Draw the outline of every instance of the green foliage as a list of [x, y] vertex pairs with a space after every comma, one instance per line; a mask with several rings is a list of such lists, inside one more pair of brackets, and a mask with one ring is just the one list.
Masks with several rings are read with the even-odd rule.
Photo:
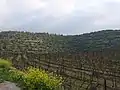
[[8, 80], [9, 76], [9, 70], [12, 66], [11, 62], [3, 59], [0, 59], [0, 82], [3, 82]]
[[11, 62], [3, 59], [0, 59], [0, 68], [10, 68], [12, 66]]
[[1, 58], [0, 65], [0, 82], [8, 81], [16, 83], [20, 88], [21, 86], [21, 89], [26, 90], [55, 90], [62, 82], [62, 78], [58, 76], [56, 76], [41, 69], [37, 69], [37, 68], [30, 67], [23, 71], [18, 70], [15, 68], [11, 67], [11, 63], [9, 63], [9, 62], [2, 59]]
[[0, 68], [0, 83], [8, 80], [9, 78], [9, 72], [8, 68]]
[[61, 83], [62, 82], [62, 78], [55, 76], [51, 75], [43, 70], [35, 68], [29, 67], [31, 68], [29, 68], [24, 72], [16, 70], [15, 69], [10, 71], [11, 75], [10, 73], [10, 78], [12, 82], [14, 82], [18, 83], [19, 86], [24, 90], [53, 90], [58, 87]]
[[16, 69], [17, 68], [11, 68], [9, 71], [9, 81], [16, 83], [20, 86], [22, 86], [19, 84], [23, 83], [23, 82], [24, 78], [23, 80], [25, 73], [21, 71]]

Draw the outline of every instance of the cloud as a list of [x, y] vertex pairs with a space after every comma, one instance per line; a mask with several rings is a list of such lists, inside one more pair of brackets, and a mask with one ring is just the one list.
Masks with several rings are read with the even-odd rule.
[[58, 16], [62, 16], [67, 14], [72, 13], [72, 12], [75, 8], [74, 9], [75, 5], [75, 0], [49, 0], [47, 3], [47, 5], [45, 9], [44, 8], [44, 13], [48, 15], [51, 15], [55, 17]]
[[53, 33], [72, 34], [78, 34], [86, 32], [90, 32], [96, 30], [111, 28], [120, 28], [120, 10], [119, 12], [120, 6], [120, 0], [1, 0], [0, 3], [0, 27], [3, 28], [19, 28], [29, 30], [35, 32], [48, 32]]
[[20, 13], [26, 13], [39, 9], [44, 8], [46, 5], [46, 3], [40, 0], [7, 0], [7, 2], [6, 2], [12, 13], [17, 13], [15, 12]]
[[104, 6], [102, 8], [103, 11], [100, 12], [98, 17], [95, 23], [95, 24], [100, 25], [110, 25], [119, 24], [120, 20], [120, 16], [119, 18], [120, 14], [119, 10], [120, 8], [120, 2], [112, 2], [114, 1], [110, 2], [104, 3]]
[[6, 0], [1, 0], [0, 3], [0, 25], [2, 25], [4, 20], [8, 18], [7, 17], [9, 14], [9, 8], [7, 6]]

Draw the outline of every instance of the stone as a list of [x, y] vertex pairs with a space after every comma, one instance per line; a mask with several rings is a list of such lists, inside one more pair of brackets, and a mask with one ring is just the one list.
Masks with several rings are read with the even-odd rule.
[[5, 81], [5, 82], [0, 84], [0, 90], [22, 90], [18, 87], [17, 87], [15, 83], [13, 83]]

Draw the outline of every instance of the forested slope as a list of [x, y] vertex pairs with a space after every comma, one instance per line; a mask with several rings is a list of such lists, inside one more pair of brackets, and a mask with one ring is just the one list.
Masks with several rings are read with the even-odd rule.
[[23, 52], [28, 51], [35, 51], [43, 53], [54, 52], [70, 52], [70, 53], [74, 52], [89, 51], [107, 49], [115, 48], [119, 48], [120, 44], [120, 31], [118, 30], [105, 30], [101, 31], [89, 33], [84, 34], [80, 35], [66, 35], [68, 36], [52, 34], [44, 33], [34, 33], [26, 32], [10, 31], [0, 32], [0, 50], [5, 51], [19, 51]]

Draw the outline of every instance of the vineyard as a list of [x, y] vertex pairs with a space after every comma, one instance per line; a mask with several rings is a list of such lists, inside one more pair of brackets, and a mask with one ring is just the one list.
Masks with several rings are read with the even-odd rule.
[[15, 32], [8, 31], [10, 32], [1, 32], [0, 35], [0, 57], [4, 59], [7, 59], [11, 60], [13, 64], [16, 68], [21, 70], [27, 67], [31, 66], [44, 69], [45, 70], [62, 76], [64, 80], [64, 82], [59, 88], [59, 90], [120, 90], [120, 48], [119, 50], [120, 42], [120, 31], [107, 31], [95, 32], [87, 34], [72, 36], [68, 36], [56, 35], [45, 33], [35, 33], [23, 32], [19, 32], [13, 31]]
[[109, 52], [111, 51], [97, 52], [82, 52], [78, 54], [57, 53], [49, 53], [43, 54], [36, 52], [19, 52], [5, 51], [1, 51], [0, 53], [0, 57], [7, 59], [10, 59], [16, 68], [21, 69], [30, 66], [41, 68], [50, 72], [56, 73], [64, 78], [64, 82], [62, 86], [61, 85], [60, 90], [119, 90], [120, 88], [120, 60], [119, 62], [120, 56], [119, 57], [120, 52], [119, 51], [115, 51]]

